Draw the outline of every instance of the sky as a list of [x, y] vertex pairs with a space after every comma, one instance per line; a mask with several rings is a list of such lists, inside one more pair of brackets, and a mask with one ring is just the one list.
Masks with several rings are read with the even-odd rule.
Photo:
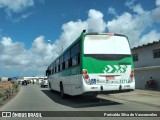
[[9, 77], [20, 76], [30, 76], [45, 75], [45, 71], [50, 63], [61, 53], [62, 47], [65, 48], [69, 45], [79, 36], [83, 29], [85, 29], [89, 32], [110, 32], [123, 34], [129, 37], [131, 46], [132, 48], [141, 45], [149, 43], [160, 40], [160, 0], [0, 0], [0, 77], [5, 76]]

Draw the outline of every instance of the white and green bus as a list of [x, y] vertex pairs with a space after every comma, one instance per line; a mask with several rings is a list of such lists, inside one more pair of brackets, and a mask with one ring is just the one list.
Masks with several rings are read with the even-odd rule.
[[128, 37], [120, 34], [108, 33], [85, 33], [85, 29], [78, 38], [69, 46], [68, 46], [66, 50], [50, 64], [46, 71], [46, 75], [48, 76], [48, 82], [50, 90], [60, 91], [62, 98], [66, 94], [73, 96], [77, 95], [86, 94], [95, 94], [99, 93], [103, 91], [117, 91], [117, 92], [125, 90], [135, 90], [135, 85], [134, 70], [132, 56], [130, 47]]

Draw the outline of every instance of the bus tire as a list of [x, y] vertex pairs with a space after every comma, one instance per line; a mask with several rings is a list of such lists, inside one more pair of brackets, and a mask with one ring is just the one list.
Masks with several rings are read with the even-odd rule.
[[97, 98], [98, 94], [99, 93], [93, 93], [92, 96], [92, 98]]
[[64, 88], [63, 90], [63, 85], [64, 84], [60, 83], [60, 94], [62, 99], [66, 98], [65, 97]]

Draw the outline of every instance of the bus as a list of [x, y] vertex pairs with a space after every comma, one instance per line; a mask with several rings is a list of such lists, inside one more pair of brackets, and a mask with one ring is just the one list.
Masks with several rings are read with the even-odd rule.
[[135, 86], [134, 69], [132, 56], [128, 38], [124, 35], [112, 33], [87, 33], [84, 29], [80, 36], [57, 57], [48, 67], [46, 71], [46, 76], [48, 76], [48, 85], [50, 90], [54, 90], [60, 92], [62, 99], [67, 94], [72, 96], [86, 94], [91, 94], [96, 95], [104, 91], [107, 92], [115, 91], [117, 92], [134, 90]]

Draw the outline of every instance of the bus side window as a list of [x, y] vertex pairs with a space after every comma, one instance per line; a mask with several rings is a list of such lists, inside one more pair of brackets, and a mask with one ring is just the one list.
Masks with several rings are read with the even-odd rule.
[[54, 67], [54, 73], [56, 73], [56, 67]]
[[80, 63], [80, 53], [78, 53], [78, 66]]
[[51, 70], [46, 70], [46, 76], [50, 76], [51, 74]]
[[60, 70], [60, 65], [58, 65], [58, 73]]
[[62, 70], [66, 69], [65, 68], [65, 62], [63, 62], [62, 65]]
[[73, 57], [72, 60], [72, 66], [74, 66], [78, 64], [78, 56], [77, 55]]
[[56, 73], [58, 73], [58, 66], [56, 66]]
[[72, 65], [72, 58], [70, 58], [69, 61], [69, 67], [73, 66]]
[[52, 70], [52, 74], [54, 74], [54, 67]]
[[60, 66], [60, 71], [64, 70], [63, 69], [63, 63], [61, 63]]
[[71, 54], [72, 62], [71, 60], [72, 66], [75, 66], [79, 64], [80, 62], [80, 58], [79, 54], [80, 50], [80, 43], [79, 42], [75, 44], [71, 49]]
[[68, 50], [64, 55], [65, 67], [65, 69], [69, 68], [69, 64], [70, 56], [70, 50]]
[[67, 61], [69, 60], [65, 61], [65, 68], [66, 70], [69, 66], [68, 67], [69, 61]]
[[60, 58], [60, 71], [64, 70], [63, 69], [63, 54]]

